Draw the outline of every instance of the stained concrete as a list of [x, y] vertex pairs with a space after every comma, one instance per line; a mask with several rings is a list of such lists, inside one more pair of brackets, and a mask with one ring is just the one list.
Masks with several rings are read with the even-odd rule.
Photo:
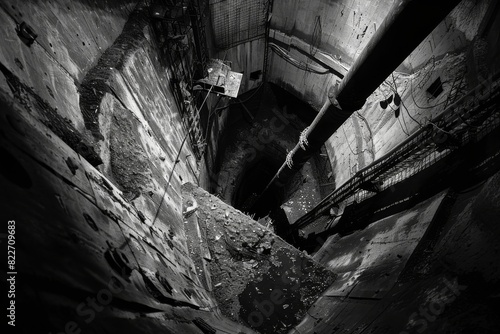
[[[16, 270], [19, 278], [16, 293], [18, 327], [27, 331], [59, 332], [68, 326], [87, 332], [96, 332], [108, 330], [151, 330], [172, 333], [200, 333], [203, 322], [214, 330], [252, 332], [213, 311], [217, 305], [210, 292], [201, 285], [194, 268], [194, 263], [189, 255], [182, 220], [177, 221], [175, 213], [164, 211], [158, 219], [162, 222], [154, 225], [144, 215], [116, 186], [34, 117], [25, 111], [19, 103], [2, 93], [1, 98], [2, 135], [1, 140], [2, 154], [14, 168], [1, 168], [0, 178], [4, 208], [1, 214], [3, 220], [16, 219]], [[92, 299], [96, 306], [92, 309]]]
[[[85, 332], [247, 333], [262, 332], [284, 332], [300, 323], [301, 332], [458, 332], [489, 332], [498, 327], [495, 311], [498, 281], [496, 236], [498, 177], [443, 198], [438, 210], [429, 202], [373, 224], [364, 231], [329, 240], [347, 255], [330, 263], [341, 275], [338, 284], [350, 295], [320, 295], [335, 276], [276, 236], [271, 230], [200, 190], [203, 199], [211, 199], [217, 208], [205, 204], [189, 217], [190, 204], [183, 207], [181, 185], [185, 181], [197, 182], [217, 191], [231, 184], [246, 159], [238, 156], [232, 176], [217, 180], [217, 159], [225, 159], [219, 149], [236, 137], [218, 138], [239, 130], [225, 123], [230, 110], [244, 113], [245, 122], [252, 122], [254, 105], [214, 113], [207, 159], [195, 162], [189, 141], [182, 145], [186, 133], [170, 82], [172, 72], [155, 43], [152, 29], [146, 24], [125, 26], [137, 1], [49, 1], [5, 1], [0, 7], [3, 41], [0, 58], [1, 115], [1, 156], [7, 161], [0, 170], [4, 222], [14, 218], [18, 225], [18, 324], [28, 332], [62, 332], [80, 328]], [[446, 102], [456, 81], [467, 67], [465, 87], [473, 87], [498, 66], [498, 22], [493, 1], [463, 1], [394, 74], [395, 85], [418, 123], [440, 111], [439, 103]], [[271, 26], [315, 55], [330, 56], [337, 63], [347, 67], [369, 39], [388, 6], [373, 7], [374, 2], [349, 1], [276, 3]], [[339, 185], [359, 169], [385, 153], [406, 136], [405, 131], [419, 127], [401, 110], [400, 123], [391, 112], [380, 112], [377, 102], [391, 92], [392, 75], [360, 112], [329, 145], [333, 184]], [[268, 79], [298, 97], [314, 108], [298, 108], [286, 116], [303, 118], [303, 124], [290, 127], [290, 137], [297, 137], [326, 98], [327, 89], [338, 76], [304, 73], [270, 51]], [[243, 90], [260, 87], [260, 81], [250, 81], [248, 73], [262, 68], [264, 43], [263, 39], [228, 50], [228, 57], [245, 76]], [[296, 217], [317, 199], [313, 182], [291, 194], [307, 175], [303, 173], [283, 196], [291, 196]], [[21, 42], [14, 28], [24, 20], [40, 35], [30, 48]], [[444, 81], [444, 95], [432, 101], [424, 90], [439, 75]], [[286, 140], [264, 148], [282, 160], [291, 141]], [[266, 142], [270, 118], [247, 133]], [[315, 62], [314, 55], [305, 55], [295, 48], [290, 54], [305, 63]], [[81, 84], [103, 75], [95, 93], [89, 84], [83, 94]], [[318, 43], [313, 27], [319, 16], [323, 33]], [[393, 224], [394, 229], [375, 237], [370, 232]], [[94, 153], [85, 155], [75, 143], [85, 143]], [[188, 49], [180, 66], [188, 64], [195, 50]], [[415, 239], [398, 239], [404, 226]], [[87, 298], [96, 298], [100, 305], [92, 311]], [[358, 249], [368, 239], [378, 247]], [[87, 117], [87, 127], [82, 112], [98, 112], [96, 117]], [[427, 205], [432, 216], [415, 213]], [[349, 268], [342, 267], [347, 257], [354, 259]], [[301, 208], [295, 207], [295, 195], [301, 199]], [[414, 97], [407, 93], [415, 82]], [[207, 104], [214, 107], [216, 99], [209, 98]], [[355, 240], [365, 232], [367, 239]]]
[[[216, 197], [191, 184], [183, 184], [183, 194], [185, 202], [184, 211], [188, 217], [186, 224], [190, 232], [188, 238], [192, 240], [191, 247], [191, 254], [198, 258], [198, 271], [210, 277], [210, 286], [222, 312], [226, 316], [250, 327], [261, 333], [284, 333], [301, 319], [319, 294], [335, 280], [336, 275], [322, 267], [311, 258], [285, 242], [279, 237], [240, 211], [236, 210]], [[194, 245], [201, 244], [200, 250]]]
[[[482, 57], [481, 63], [491, 68], [497, 65], [491, 61], [498, 42], [492, 37], [496, 29], [490, 25], [495, 8], [495, 2], [489, 0], [475, 1], [463, 0], [407, 58], [395, 72], [369, 98], [362, 109], [351, 117], [327, 142], [328, 153], [331, 161], [337, 161], [334, 171], [335, 181], [339, 186], [365, 166], [383, 155], [435, 115], [478, 84], [478, 77], [488, 77], [487, 73], [480, 73], [470, 65]], [[270, 24], [274, 34], [287, 36], [278, 38], [291, 57], [305, 64], [319, 64], [310, 58], [314, 56], [313, 36], [315, 23], [319, 17], [323, 34], [316, 52], [327, 54], [348, 70], [392, 6], [394, 2], [349, 1], [327, 3], [322, 1], [307, 2], [303, 1], [274, 4], [275, 11]], [[270, 50], [268, 79], [306, 102], [318, 111], [327, 99], [328, 89], [342, 78], [342, 73], [335, 74], [330, 72], [319, 74], [299, 69]], [[395, 105], [385, 110], [378, 105], [380, 101], [392, 95], [396, 90], [403, 99], [399, 118], [395, 117]], [[426, 90], [439, 76], [443, 84], [444, 92], [434, 99]], [[490, 36], [487, 54], [473, 53], [483, 34]], [[299, 40], [309, 45], [309, 53], [307, 57], [294, 48], [294, 40]]]
[[371, 224], [365, 229], [346, 236], [335, 235], [330, 237], [313, 258], [326, 264], [339, 274], [338, 278], [309, 310], [307, 315], [291, 333], [330, 333], [333, 328], [341, 332], [399, 333], [428, 332], [480, 333], [492, 331], [498, 324], [493, 304], [498, 292], [499, 273], [495, 261], [498, 251], [495, 239], [499, 229], [491, 224], [498, 219], [498, 187], [499, 173], [488, 179], [460, 192], [446, 191], [407, 210]]
[[[53, 2], [30, 1], [4, 1], [0, 11], [3, 46], [0, 52], [0, 62], [6, 66], [23, 82], [34, 89], [39, 96], [61, 112], [61, 116], [69, 119], [80, 132], [84, 125], [78, 106], [79, 97], [78, 84], [97, 59], [114, 41], [120, 33], [137, 1], [122, 2], [118, 1], [72, 1], [62, 0]], [[32, 47], [25, 46], [16, 33], [16, 25], [24, 21], [32, 27], [38, 36]]]
[[[148, 27], [131, 24], [122, 32], [126, 20], [136, 4], [79, 2], [73, 3], [59, 1], [55, 7], [53, 3], [28, 2], [8, 7], [1, 6], [2, 28], [8, 39], [0, 54], [2, 66], [2, 100], [2, 154], [18, 168], [2, 168], [2, 202], [11, 209], [2, 212], [2, 217], [18, 220], [18, 252], [19, 294], [18, 325], [27, 330], [36, 325], [36, 331], [59, 332], [76, 326], [85, 332], [150, 330], [171, 333], [199, 333], [218, 330], [248, 333], [252, 331], [229, 320], [216, 311], [215, 300], [201, 284], [190, 257], [182, 219], [181, 181], [196, 181], [197, 162], [190, 160], [193, 154], [189, 144], [182, 145], [185, 133], [169, 82], [169, 69], [163, 66]], [[40, 37], [30, 48], [23, 44], [16, 35], [14, 22], [21, 18], [28, 20]], [[85, 100], [78, 90], [89, 72], [104, 78], [99, 86], [89, 85], [87, 91], [99, 98]], [[91, 111], [100, 110], [91, 121], [96, 136], [87, 132], [81, 105]], [[74, 145], [84, 141], [100, 161], [95, 162]], [[86, 299], [99, 298], [95, 313], [87, 309]], [[108, 47], [109, 51], [96, 68], [100, 58]], [[45, 32], [55, 30], [48, 41]], [[109, 284], [116, 288], [108, 295]], [[179, 161], [174, 158], [180, 150]], [[33, 315], [28, 322], [26, 314]]]

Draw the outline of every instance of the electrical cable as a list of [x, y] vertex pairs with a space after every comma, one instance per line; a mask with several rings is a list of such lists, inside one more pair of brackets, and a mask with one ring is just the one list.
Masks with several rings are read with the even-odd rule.
[[[255, 92], [253, 92], [251, 96], [250, 96], [244, 100], [240, 100], [229, 104], [225, 106], [216, 108], [213, 112], [214, 112], [228, 108], [233, 105], [239, 104], [243, 104], [247, 102], [255, 96], [257, 92], [264, 84], [262, 83], [257, 87], [256, 87], [251, 90], [255, 90]], [[252, 91], [250, 90], [246, 92], [249, 93], [247, 92]]]
[[[418, 121], [413, 117], [411, 115], [408, 109], [402, 100], [401, 103], [410, 118], [419, 125], [420, 129], [421, 128], [425, 127]], [[441, 128], [430, 120], [428, 120], [428, 123], [432, 125], [442, 132], [447, 133], [451, 135], [451, 133]], [[410, 94], [412, 97], [414, 103], [417, 107], [422, 109], [422, 107], [418, 106], [414, 99], [411, 88], [410, 90]], [[431, 109], [436, 107], [446, 102], [442, 102], [437, 104], [432, 107], [424, 107], [430, 109]], [[394, 76], [392, 73], [392, 78], [395, 85], [395, 80]], [[412, 87], [412, 82], [410, 78], [410, 84]]]
[[436, 124], [430, 120], [428, 122], [440, 131], [441, 131], [450, 135], [452, 135], [452, 133], [448, 131], [447, 131], [440, 127]]
[[446, 101], [441, 102], [436, 104], [432, 106], [426, 106], [428, 107], [420, 106], [418, 105], [414, 97], [413, 92], [413, 82], [411, 77], [410, 80], [410, 95], [416, 107], [420, 109], [433, 109], [440, 105], [444, 104]]
[[[406, 129], [405, 135], [410, 136], [410, 132], [404, 118], [404, 114], [402, 112], [401, 114], [401, 118], [403, 122]], [[394, 86], [394, 90], [395, 94], [399, 95], [398, 91], [397, 90], [397, 86], [395, 78], [393, 73], [391, 73], [392, 78]], [[403, 102], [401, 98], [399, 100], [400, 102], [398, 103], [402, 104]], [[404, 89], [403, 92], [400, 94], [403, 95], [404, 93]], [[400, 108], [399, 104], [397, 107]], [[421, 124], [417, 122], [417, 124], [418, 124], [420, 125]], [[409, 113], [408, 114], [409, 116]], [[400, 122], [401, 124], [401, 121]]]
[[[402, 98], [401, 100], [401, 104], [408, 115], [414, 122], [418, 124], [420, 128], [423, 128], [423, 125], [416, 119], [412, 116], [405, 104]], [[398, 94], [396, 81], [394, 75], [394, 73], [391, 74], [394, 87], [389, 83], [385, 81], [384, 82], [394, 93]], [[405, 124], [406, 128], [408, 132], [409, 133], [407, 125]], [[400, 94], [403, 95], [406, 89]], [[402, 116], [404, 115], [402, 114], [401, 114]]]
[[[393, 93], [394, 94], [398, 94], [397, 87], [393, 74], [391, 74], [395, 87], [394, 87], [386, 80], [383, 81], [383, 85], [384, 84], [389, 87], [389, 88]], [[405, 135], [410, 136], [406, 122], [404, 127], [402, 122], [400, 118], [396, 116], [397, 119], [400, 125], [402, 130]], [[394, 113], [397, 109], [393, 109], [391, 105], [390, 108]], [[403, 120], [404, 122], [404, 117]], [[405, 128], [406, 126], [406, 130]]]
[[410, 118], [419, 125], [420, 128], [423, 128], [423, 125], [417, 120], [412, 116], [411, 115], [408, 109], [404, 103], [405, 102], [401, 101], [401, 104], [407, 113]]
[[[208, 134], [211, 117], [215, 114], [215, 111], [216, 109], [214, 109], [214, 111], [210, 112], [207, 118], [207, 122], [205, 131], [204, 136], [205, 140], [208, 140]], [[215, 105], [214, 108], [216, 108], [220, 101], [221, 101], [222, 97], [223, 96], [220, 96]]]
[[[405, 126], [404, 128], [400, 118], [399, 117], [397, 118], [404, 133], [408, 136], [410, 136], [409, 131], [406, 125], [406, 124], [405, 122]], [[404, 123], [404, 118], [403, 121]], [[406, 131], [405, 129], [406, 126]]]
[[268, 43], [271, 48], [275, 53], [286, 61], [298, 68], [307, 72], [309, 72], [319, 74], [326, 74], [330, 73], [330, 70], [314, 65], [309, 65], [297, 60], [290, 56], [288, 52], [286, 50], [274, 43]]
[[341, 126], [345, 137], [346, 139], [347, 144], [350, 150], [353, 155], [357, 155], [360, 153], [355, 153], [351, 147], [348, 139], [347, 135], [343, 126]]
[[[176, 166], [179, 161], [179, 157], [183, 147], [186, 141], [189, 134], [189, 131], [187, 131], [181, 144], [180, 148], [179, 148], [171, 171], [161, 199], [160, 203], [157, 208], [155, 216], [151, 225], [152, 226], [154, 225], [159, 214], [161, 206], [162, 205], [173, 175]], [[210, 89], [209, 89], [205, 98], [200, 108], [195, 108], [198, 113], [203, 107], [214, 85], [211, 85]]]

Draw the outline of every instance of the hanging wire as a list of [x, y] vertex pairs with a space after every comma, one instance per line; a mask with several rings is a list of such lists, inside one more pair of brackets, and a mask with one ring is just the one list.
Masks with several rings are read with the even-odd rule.
[[269, 45], [275, 53], [286, 61], [298, 68], [307, 72], [319, 74], [326, 74], [330, 73], [330, 70], [323, 67], [318, 66], [314, 65], [306, 64], [303, 62], [297, 60], [289, 55], [288, 51], [274, 43], [269, 43]]
[[[421, 128], [425, 127], [418, 121], [413, 117], [411, 115], [408, 109], [404, 103], [405, 102], [401, 101], [402, 106], [403, 106], [407, 113], [410, 118], [418, 124], [420, 128]], [[428, 123], [432, 125], [439, 130], [445, 133], [451, 134], [451, 133], [443, 129], [433, 122], [431, 120], [427, 120]], [[392, 73], [392, 78], [395, 85], [396, 85], [394, 76]], [[441, 102], [441, 103], [435, 105], [434, 107], [436, 107], [444, 103], [445, 102]], [[415, 104], [418, 108], [418, 106], [415, 102]], [[411, 80], [410, 78], [410, 82], [411, 84]]]
[[448, 134], [452, 135], [452, 133], [448, 131], [445, 130], [433, 122], [434, 121], [429, 120], [428, 123], [430, 124], [440, 131], [441, 131]]
[[341, 126], [345, 137], [346, 139], [347, 144], [350, 150], [353, 155], [357, 155], [360, 153], [355, 153], [351, 147], [349, 141], [349, 140], [345, 131], [344, 126]]
[[[400, 103], [403, 108], [411, 119], [416, 123], [417, 123], [420, 128], [423, 128], [423, 125], [416, 119], [412, 116], [409, 110], [406, 106], [402, 98], [400, 99]], [[397, 85], [396, 80], [394, 76], [394, 73], [391, 73], [392, 78], [393, 86], [385, 80], [384, 82], [393, 92], [394, 93], [399, 95], [398, 91], [397, 90]], [[406, 129], [409, 134], [408, 128], [404, 119], [403, 117], [403, 121], [405, 122]], [[406, 87], [403, 91], [400, 96], [402, 96], [406, 90]], [[400, 115], [403, 116], [403, 113]]]
[[416, 101], [413, 92], [414, 94], [413, 85], [413, 81], [411, 77], [410, 78], [410, 95], [416, 107], [420, 109], [433, 109], [447, 102], [445, 101], [437, 103], [435, 105], [424, 107], [426, 106], [419, 106]]
[[[392, 81], [393, 81], [395, 94], [398, 94], [399, 97], [399, 95], [397, 89], [397, 84], [393, 73], [391, 73]], [[410, 130], [409, 132], [408, 127], [404, 118], [404, 114], [402, 113], [401, 112], [401, 117], [405, 126], [407, 136], [411, 135], [410, 134]], [[404, 109], [406, 109], [407, 112], [409, 117], [415, 121], [420, 127], [422, 127], [419, 122], [414, 119], [410, 114], [406, 108], [405, 106]], [[400, 96], [399, 100], [400, 105], [402, 105], [404, 106], [402, 98]], [[401, 96], [403, 95], [405, 90], [402, 91]], [[401, 109], [399, 105], [398, 108], [400, 108]]]
[[[155, 216], [151, 225], [152, 226], [154, 225], [159, 214], [161, 206], [162, 205], [169, 186], [176, 166], [179, 161], [179, 157], [185, 143], [189, 135], [189, 131], [186, 131], [186, 133], [184, 137], [180, 147], [179, 148], [171, 170], [169, 176], [168, 180], [162, 195], [160, 203], [157, 208]], [[199, 115], [199, 109], [200, 111], [203, 107], [214, 85], [211, 85], [210, 89], [209, 89], [203, 102], [200, 108], [195, 108]]]
[[408, 129], [406, 126], [406, 122], [405, 124], [406, 130], [405, 129], [403, 126], [402, 122], [401, 124], [401, 120], [399, 117], [397, 118], [403, 132], [408, 136], [410, 136]]
[[221, 101], [222, 97], [223, 96], [220, 96], [216, 103], [212, 112], [209, 112], [209, 114], [207, 118], [207, 123], [206, 125], [204, 137], [207, 142], [208, 140], [208, 133], [209, 129], [210, 121], [212, 117], [216, 112], [217, 109], [216, 108], [220, 101]]
[[[402, 130], [405, 135], [410, 136], [408, 128], [402, 114], [401, 113], [401, 118], [403, 118], [404, 125], [403, 127], [403, 123], [401, 121], [400, 117], [395, 117], [397, 118]], [[394, 86], [390, 85], [392, 84], [386, 81], [388, 80], [384, 80], [384, 84], [389, 87], [393, 94], [399, 94], [397, 90], [397, 86], [393, 75], [392, 73], [392, 79], [394, 83]], [[394, 112], [398, 109], [393, 109], [391, 105], [390, 107], [393, 112]], [[406, 126], [406, 130], [405, 128]]]
[[[260, 85], [252, 89], [253, 90], [255, 90], [249, 97], [244, 100], [239, 100], [225, 106], [219, 107], [214, 110], [214, 112], [228, 108], [232, 106], [232, 105], [243, 104], [247, 102], [254, 97], [263, 85], [265, 83], [261, 83]], [[247, 91], [248, 92], [251, 90]]]

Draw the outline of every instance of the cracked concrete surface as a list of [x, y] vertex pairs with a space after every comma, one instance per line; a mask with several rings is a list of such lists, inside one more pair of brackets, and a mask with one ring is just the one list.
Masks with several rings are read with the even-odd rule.
[[298, 323], [318, 295], [334, 281], [335, 274], [324, 268], [307, 255], [285, 242], [271, 231], [241, 212], [226, 204], [218, 198], [191, 184], [183, 184], [183, 194], [185, 207], [193, 207], [196, 201], [197, 208], [188, 219], [195, 216], [204, 237], [199, 241], [194, 229], [187, 229], [188, 239], [194, 239], [193, 243], [206, 243], [209, 251], [209, 258], [207, 267], [213, 286], [213, 293], [223, 314], [231, 319], [251, 327], [261, 333], [284, 333], [294, 325]]

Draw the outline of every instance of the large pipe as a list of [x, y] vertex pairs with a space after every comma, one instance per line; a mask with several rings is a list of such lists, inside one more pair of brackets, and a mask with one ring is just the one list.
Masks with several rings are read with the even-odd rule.
[[284, 163], [266, 187], [259, 198], [271, 187], [282, 188], [321, 147], [330, 136], [351, 116], [354, 111], [361, 109], [367, 99], [375, 90], [433, 30], [461, 0], [397, 0], [379, 28], [350, 69], [339, 85], [332, 86], [328, 95], [329, 99], [325, 102], [319, 113], [305, 132], [307, 144], [299, 142], [289, 154], [289, 161]]

